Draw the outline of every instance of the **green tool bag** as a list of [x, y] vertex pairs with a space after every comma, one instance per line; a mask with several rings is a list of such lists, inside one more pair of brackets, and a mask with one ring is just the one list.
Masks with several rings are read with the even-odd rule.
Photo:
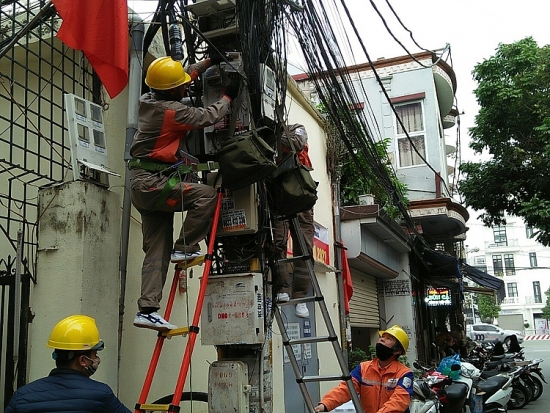
[[254, 132], [249, 132], [234, 137], [225, 141], [222, 145], [221, 149], [217, 151], [216, 156], [222, 178], [222, 187], [231, 190], [235, 190], [246, 186], [266, 178], [276, 170], [277, 166], [274, 162], [275, 151], [261, 138]]
[[292, 153], [281, 161], [278, 169], [267, 182], [267, 187], [272, 199], [271, 204], [274, 212], [278, 215], [291, 215], [312, 209], [317, 200], [317, 189], [318, 183], [313, 180], [309, 168], [300, 164], [295, 153]]

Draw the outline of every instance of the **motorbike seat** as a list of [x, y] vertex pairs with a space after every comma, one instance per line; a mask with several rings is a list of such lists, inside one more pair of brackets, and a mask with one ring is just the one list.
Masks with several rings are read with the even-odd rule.
[[462, 400], [467, 397], [468, 391], [468, 387], [466, 383], [455, 382], [444, 389], [448, 400], [452, 403], [458, 401]]
[[495, 370], [488, 370], [482, 371], [480, 377], [486, 379], [497, 375], [500, 373], [498, 369], [493, 369]]
[[497, 375], [489, 378], [485, 381], [480, 381], [478, 384], [478, 388], [480, 392], [485, 392], [484, 399], [488, 398], [490, 396], [495, 393], [508, 381], [507, 377]]

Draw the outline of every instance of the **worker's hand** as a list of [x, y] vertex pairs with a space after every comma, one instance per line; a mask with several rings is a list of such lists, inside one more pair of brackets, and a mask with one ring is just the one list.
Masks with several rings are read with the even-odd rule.
[[214, 51], [210, 53], [210, 59], [211, 65], [218, 65], [223, 62], [226, 61], [232, 61], [233, 57], [230, 55], [225, 55], [216, 51]]
[[239, 92], [240, 84], [237, 82], [233, 81], [227, 85], [224, 89], [223, 94], [232, 100], [234, 100], [237, 96]]
[[326, 412], [326, 408], [324, 404], [321, 403], [315, 407], [315, 412]]

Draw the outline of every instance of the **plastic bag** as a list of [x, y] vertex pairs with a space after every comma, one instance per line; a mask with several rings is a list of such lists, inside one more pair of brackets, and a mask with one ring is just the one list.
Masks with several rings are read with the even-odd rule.
[[461, 365], [460, 356], [459, 354], [454, 354], [456, 355], [449, 356], [442, 359], [437, 368], [437, 371], [448, 376], [453, 378], [453, 379], [458, 377], [453, 377], [453, 375], [458, 376], [460, 369], [452, 370], [452, 366], [456, 364], [460, 366]]

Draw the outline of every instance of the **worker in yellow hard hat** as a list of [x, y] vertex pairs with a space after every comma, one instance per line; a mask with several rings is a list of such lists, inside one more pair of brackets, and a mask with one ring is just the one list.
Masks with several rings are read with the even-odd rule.
[[[162, 57], [153, 61], [147, 69], [145, 82], [151, 90], [140, 97], [138, 129], [134, 136], [130, 151], [132, 158], [129, 163], [132, 202], [141, 214], [144, 256], [141, 279], [141, 295], [138, 301], [138, 311], [134, 319], [134, 326], [162, 331], [177, 328], [159, 314], [161, 296], [170, 262], [185, 261], [202, 255], [199, 244], [206, 236], [211, 226], [216, 202], [216, 190], [212, 187], [185, 178], [192, 174], [181, 170], [183, 160], [189, 155], [182, 152], [188, 131], [216, 124], [228, 113], [232, 101], [239, 93], [239, 85], [233, 82], [226, 86], [220, 99], [207, 107], [193, 107], [182, 102], [190, 83], [213, 64], [218, 64], [226, 58], [218, 54], [192, 65], [186, 70], [179, 61], [175, 61], [170, 57]], [[173, 229], [174, 213], [188, 211], [177, 241], [173, 242]]]
[[104, 348], [104, 344], [101, 339], [94, 319], [85, 315], [72, 315], [58, 322], [51, 332], [47, 346], [54, 349], [52, 356], [55, 360], [56, 366], [47, 377], [37, 380], [18, 389], [13, 395], [4, 413], [27, 412], [73, 412], [77, 410], [81, 412], [105, 412], [126, 413], [130, 412], [113, 393], [110, 387], [103, 383], [88, 378], [97, 371], [101, 358], [96, 354]]
[[[408, 411], [413, 387], [413, 372], [398, 360], [399, 356], [405, 354], [409, 347], [409, 341], [408, 334], [398, 324], [386, 329], [379, 332], [379, 339], [375, 346], [376, 356], [373, 360], [363, 361], [351, 372], [352, 381], [359, 396], [364, 413], [375, 413], [380, 411], [403, 412]], [[315, 409], [316, 412], [327, 412], [332, 410], [351, 399], [346, 382], [342, 382], [326, 394]]]

